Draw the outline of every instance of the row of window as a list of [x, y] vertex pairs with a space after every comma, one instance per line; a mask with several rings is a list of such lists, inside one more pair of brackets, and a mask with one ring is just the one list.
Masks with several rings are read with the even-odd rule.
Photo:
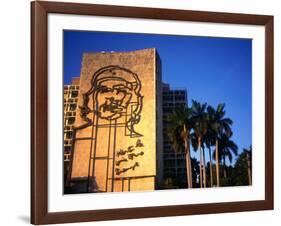
[[78, 97], [78, 95], [79, 91], [77, 90], [72, 91], [68, 92], [70, 91], [64, 91], [64, 97], [68, 97], [66, 96], [73, 98]]
[[71, 146], [72, 144], [71, 140], [64, 140], [64, 146]]
[[64, 153], [64, 160], [65, 162], [69, 162], [70, 160], [70, 158], [71, 154], [69, 153]]
[[162, 100], [165, 101], [174, 101], [172, 100], [179, 101], [185, 101], [186, 100], [186, 96], [184, 95], [180, 95], [178, 96], [163, 96]]
[[72, 111], [76, 111], [77, 105], [75, 104], [64, 104], [64, 110], [65, 112]]
[[74, 111], [67, 111], [67, 113], [66, 111], [64, 115], [67, 116], [75, 116], [76, 114], [76, 112]]
[[73, 129], [73, 125], [64, 125], [64, 129], [65, 131], [68, 130], [72, 130]]
[[64, 125], [73, 125], [75, 121], [75, 117], [73, 116], [69, 116], [71, 117], [67, 116], [65, 117], [64, 118]]
[[184, 90], [169, 90], [171, 91], [165, 91], [161, 93], [164, 95], [186, 95], [186, 91]]
[[187, 104], [185, 102], [177, 103], [179, 102], [174, 103], [176, 102], [165, 102], [161, 105], [164, 107], [175, 107], [183, 105]]
[[186, 180], [186, 172], [176, 172], [175, 170], [171, 170], [171, 171], [168, 170], [164, 172], [164, 178], [181, 178], [182, 180]]
[[166, 151], [168, 150], [164, 150], [164, 159], [168, 159], [171, 158], [176, 159], [174, 158], [181, 159], [185, 159], [185, 154], [183, 153], [178, 154], [176, 153], [172, 150], [168, 152]]
[[64, 90], [68, 90], [79, 89], [79, 85], [65, 85], [64, 88]]
[[64, 102], [65, 104], [68, 103], [77, 103], [78, 102], [78, 98], [64, 98]]
[[64, 139], [72, 139], [73, 137], [73, 131], [65, 131], [64, 134]]

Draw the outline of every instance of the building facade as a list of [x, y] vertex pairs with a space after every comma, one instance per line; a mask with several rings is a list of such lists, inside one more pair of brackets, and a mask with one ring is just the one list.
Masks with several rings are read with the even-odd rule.
[[[162, 96], [161, 60], [154, 48], [129, 52], [87, 53], [83, 54], [75, 121], [72, 128], [72, 154], [69, 175], [73, 190], [77, 192], [104, 192], [127, 191], [152, 190], [163, 180], [162, 145]], [[66, 135], [70, 130], [65, 130]]]
[[[161, 59], [154, 48], [130, 52], [114, 53], [88, 53], [83, 55], [81, 74], [79, 78], [73, 78], [72, 84], [64, 86], [64, 164], [67, 181], [72, 183], [72, 192], [101, 192], [147, 190], [162, 189], [166, 179], [170, 178], [186, 183], [186, 166], [184, 154], [178, 154], [172, 149], [170, 141], [166, 133], [167, 124], [167, 117], [177, 107], [181, 105], [187, 105], [187, 91], [183, 89], [171, 89], [169, 85], [162, 82]], [[100, 106], [94, 106], [96, 102]]]
[[167, 119], [168, 115], [172, 113], [175, 108], [181, 106], [187, 106], [187, 93], [186, 89], [171, 89], [168, 84], [163, 83], [162, 88], [162, 95], [163, 117], [163, 162], [164, 166], [163, 167], [164, 179], [166, 180], [170, 178], [175, 182], [172, 184], [178, 184], [179, 186], [186, 183], [186, 168], [185, 153], [177, 153], [173, 150], [171, 146], [171, 142], [167, 134], [167, 130], [168, 123]]
[[79, 78], [74, 78], [73, 77], [71, 85], [64, 85], [64, 153], [63, 151], [64, 159], [64, 179], [66, 183], [67, 174], [69, 170], [71, 158], [73, 139], [73, 127], [75, 122], [77, 105], [78, 100], [79, 88]]

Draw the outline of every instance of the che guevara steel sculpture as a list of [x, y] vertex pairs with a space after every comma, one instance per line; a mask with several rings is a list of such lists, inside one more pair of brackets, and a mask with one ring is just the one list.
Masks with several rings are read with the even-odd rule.
[[[111, 190], [113, 191], [114, 184], [113, 183], [114, 175], [120, 175], [129, 170], [135, 170], [136, 167], [139, 167], [139, 163], [135, 161], [136, 157], [143, 155], [143, 151], [136, 153], [134, 152], [139, 150], [137, 149], [144, 146], [141, 142], [142, 134], [136, 131], [135, 127], [141, 120], [141, 113], [143, 106], [143, 97], [141, 94], [142, 85], [137, 74], [128, 69], [114, 65], [101, 68], [95, 72], [92, 78], [90, 88], [87, 92], [83, 93], [83, 103], [79, 106], [80, 116], [84, 123], [74, 129], [79, 130], [92, 126], [94, 131], [93, 136], [93, 140], [95, 143], [91, 149], [89, 164], [88, 181], [89, 192], [93, 186], [90, 181], [95, 175], [95, 165], [96, 141], [99, 128], [106, 128], [115, 130], [112, 137], [108, 136], [108, 143], [116, 142], [116, 129], [122, 127], [125, 129], [125, 136], [132, 138], [137, 138], [136, 145], [128, 147], [127, 151], [122, 150], [124, 149], [116, 150], [114, 145], [113, 153], [112, 172], [107, 172], [106, 178], [108, 178], [108, 174], [110, 174], [112, 178]], [[132, 161], [129, 167], [122, 167], [122, 163], [129, 162], [127, 161]], [[106, 181], [106, 191], [108, 185]]]

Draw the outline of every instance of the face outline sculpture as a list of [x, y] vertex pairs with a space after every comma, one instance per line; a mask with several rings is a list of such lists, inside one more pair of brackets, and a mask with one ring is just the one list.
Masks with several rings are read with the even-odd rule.
[[[94, 73], [91, 83], [91, 87], [90, 90], [83, 94], [83, 104], [80, 108], [80, 115], [84, 121], [86, 121], [88, 125], [92, 125], [93, 123], [91, 119], [86, 116], [91, 112], [92, 112], [101, 119], [109, 120], [116, 120], [122, 117], [126, 117], [125, 126], [130, 132], [130, 136], [137, 137], [142, 135], [136, 132], [133, 125], [140, 123], [141, 116], [143, 97], [141, 94], [141, 83], [137, 75], [128, 69], [117, 66], [108, 66], [100, 69]], [[93, 110], [88, 105], [91, 97], [93, 101]], [[125, 116], [129, 114], [129, 118]]]

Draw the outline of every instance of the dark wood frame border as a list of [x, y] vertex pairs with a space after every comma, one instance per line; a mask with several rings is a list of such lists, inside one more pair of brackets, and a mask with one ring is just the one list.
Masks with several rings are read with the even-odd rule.
[[[265, 210], [273, 209], [274, 202], [273, 189], [273, 100], [273, 20], [273, 16], [224, 13], [194, 11], [165, 9], [130, 7], [102, 5], [36, 1], [31, 3], [31, 224], [45, 224], [75, 222], [106, 220], [139, 218], [186, 215], [196, 214], [219, 213], [242, 211]], [[48, 13], [108, 16], [135, 18], [141, 18], [186, 21], [238, 24], [261, 25], [265, 26], [265, 132], [266, 130], [265, 139], [266, 152], [265, 159], [265, 200], [219, 203], [201, 204], [134, 208], [80, 211], [48, 213], [47, 163], [48, 141], [47, 133], [48, 129], [48, 119], [47, 112], [48, 106], [47, 85], [47, 63], [47, 19]]]

